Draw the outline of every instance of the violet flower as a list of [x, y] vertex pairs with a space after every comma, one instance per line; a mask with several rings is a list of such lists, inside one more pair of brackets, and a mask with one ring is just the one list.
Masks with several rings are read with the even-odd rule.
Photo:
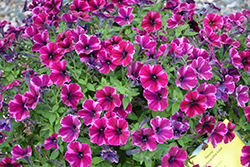
[[11, 130], [11, 126], [12, 118], [7, 118], [5, 119], [0, 119], [0, 131], [5, 130], [6, 132], [10, 132]]
[[103, 146], [103, 150], [100, 151], [101, 156], [102, 160], [105, 160], [106, 157], [110, 162], [113, 162], [118, 163], [119, 161], [119, 157], [117, 153], [117, 151], [116, 151], [111, 148], [107, 146]]

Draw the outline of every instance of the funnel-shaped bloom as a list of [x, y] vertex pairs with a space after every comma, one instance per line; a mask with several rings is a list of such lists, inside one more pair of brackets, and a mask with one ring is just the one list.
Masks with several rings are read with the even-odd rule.
[[250, 147], [248, 144], [247, 146], [243, 146], [241, 151], [242, 153], [240, 157], [241, 164], [244, 166], [250, 167]]
[[[127, 118], [127, 114], [130, 113], [131, 113], [132, 109], [132, 103], [131, 105], [130, 101], [125, 109], [122, 103], [121, 104], [119, 107], [115, 107], [113, 111], [114, 112], [120, 117], [125, 119]], [[121, 94], [119, 94], [119, 97], [122, 102], [124, 96]]]
[[157, 148], [157, 145], [156, 141], [155, 134], [154, 130], [150, 128], [140, 128], [142, 129], [132, 132], [132, 144], [135, 145], [139, 146], [142, 150], [146, 150], [153, 151]]
[[145, 29], [150, 33], [151, 33], [160, 29], [162, 25], [161, 17], [160, 13], [156, 12], [152, 12], [152, 11], [148, 13], [147, 13], [145, 17], [143, 19], [141, 23], [141, 26]]
[[185, 161], [184, 163], [185, 159], [186, 161], [187, 155], [184, 149], [179, 148], [176, 146], [175, 146], [171, 148], [166, 155], [163, 156], [162, 161], [161, 167], [184, 167], [185, 165]]
[[206, 98], [206, 108], [212, 108], [214, 105], [216, 101], [216, 97], [215, 95], [216, 91], [216, 87], [214, 85], [210, 84], [207, 84], [205, 81], [205, 83], [198, 86], [195, 91], [196, 91], [200, 94], [205, 96]]
[[54, 133], [51, 135], [51, 136], [46, 139], [45, 138], [44, 149], [47, 150], [53, 148], [55, 148], [57, 150], [59, 148], [58, 141], [58, 134]]
[[30, 156], [31, 156], [32, 152], [30, 145], [29, 147], [28, 145], [26, 149], [22, 149], [20, 145], [16, 145], [12, 148], [11, 155], [12, 153], [12, 158], [15, 159], [20, 160], [18, 159], [24, 158]]
[[175, 82], [178, 88], [179, 87], [180, 87], [185, 90], [192, 90], [193, 87], [195, 87], [198, 81], [196, 77], [196, 73], [194, 69], [192, 67], [188, 66], [189, 67], [182, 66], [177, 72], [177, 78]]
[[211, 117], [208, 115], [203, 116], [201, 119], [200, 119], [198, 124], [195, 126], [195, 130], [201, 135], [204, 135], [206, 133], [211, 133], [212, 129], [213, 130], [215, 122], [216, 121], [214, 117], [212, 115]]
[[40, 54], [40, 58], [43, 64], [47, 65], [45, 66], [50, 66], [54, 63], [60, 60], [63, 56], [62, 54], [58, 52], [58, 47], [56, 43], [48, 43], [47, 45], [42, 47], [39, 51], [41, 55]]
[[24, 96], [28, 99], [27, 104], [26, 102], [26, 106], [30, 108], [35, 109], [39, 101], [40, 96], [39, 87], [32, 85], [29, 86], [29, 91], [25, 92]]
[[224, 137], [224, 143], [226, 144], [232, 141], [235, 137], [235, 133], [233, 131], [235, 130], [236, 126], [237, 125], [235, 125], [230, 122], [229, 122], [227, 126], [227, 132]]
[[134, 16], [132, 12], [133, 10], [133, 8], [131, 7], [126, 8], [128, 9], [124, 8], [119, 8], [118, 13], [119, 11], [119, 16], [115, 16], [114, 21], [115, 22], [122, 26], [122, 25], [129, 24], [133, 21]]
[[67, 62], [65, 61], [67, 60], [63, 60], [61, 61], [55, 62], [55, 63], [51, 65], [51, 70], [52, 70], [50, 74], [50, 78], [52, 82], [58, 86], [62, 86], [65, 82], [69, 82], [71, 81], [68, 74], [66, 67]]
[[104, 132], [107, 126], [107, 118], [103, 117], [102, 118], [94, 120], [94, 122], [89, 129], [90, 142], [91, 141], [93, 143], [97, 143], [97, 145], [101, 145], [106, 144], [104, 145], [109, 145], [109, 144]]
[[78, 54], [82, 53], [89, 54], [93, 51], [96, 50], [100, 50], [101, 48], [100, 41], [97, 37], [93, 36], [89, 37], [88, 35], [82, 34], [81, 34], [79, 38], [79, 41], [76, 43], [75, 48], [75, 49]]
[[201, 30], [201, 33], [204, 39], [210, 44], [214, 46], [216, 46], [220, 48], [221, 44], [219, 38], [219, 36], [214, 32], [212, 28], [208, 27], [205, 27], [205, 28]]
[[202, 79], [208, 80], [212, 78], [213, 74], [212, 71], [211, 73], [212, 68], [209, 64], [209, 62], [208, 62], [202, 57], [198, 57], [197, 59], [192, 61], [191, 68], [192, 66], [194, 70], [195, 69], [198, 75], [199, 79], [203, 80]]
[[217, 14], [212, 13], [208, 13], [206, 17], [204, 19], [204, 25], [202, 26], [207, 27], [209, 27], [213, 29], [214, 30], [221, 29], [223, 26], [223, 20], [221, 16]]
[[16, 161], [15, 162], [12, 158], [8, 157], [3, 158], [0, 162], [0, 167], [9, 167], [7, 166], [16, 167], [21, 167], [21, 164]]
[[239, 85], [236, 89], [236, 98], [238, 106], [245, 107], [245, 103], [247, 103], [249, 99], [249, 96], [247, 92], [249, 89], [247, 86]]
[[223, 122], [219, 121], [218, 120], [217, 125], [212, 131], [210, 135], [209, 137], [208, 135], [207, 141], [212, 143], [213, 147], [215, 148], [217, 147], [216, 142], [217, 144], [222, 142], [227, 132], [228, 131], [226, 126]]
[[108, 55], [106, 51], [104, 50], [100, 50], [102, 51], [98, 52], [97, 56], [101, 63], [102, 64], [99, 70], [100, 73], [106, 74], [110, 72], [110, 70], [114, 71], [114, 69], [118, 66], [114, 64], [112, 60], [112, 57]]

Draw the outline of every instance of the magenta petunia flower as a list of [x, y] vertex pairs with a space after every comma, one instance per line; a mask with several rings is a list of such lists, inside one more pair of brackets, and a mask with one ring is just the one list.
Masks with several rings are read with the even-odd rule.
[[154, 130], [150, 128], [142, 128], [139, 130], [135, 130], [137, 131], [132, 132], [132, 144], [138, 146], [143, 150], [145, 150], [154, 151], [157, 147], [156, 139]]
[[[205, 49], [193, 48], [193, 52], [187, 57], [187, 59], [188, 63], [187, 61], [187, 65], [190, 65], [192, 63], [192, 60], [196, 59], [199, 57], [203, 57], [205, 60], [209, 61], [209, 58], [208, 53]], [[191, 60], [191, 61], [188, 61], [189, 60]]]
[[0, 111], [3, 106], [3, 97], [1, 93], [0, 94]]
[[142, 50], [149, 50], [156, 47], [156, 45], [157, 45], [155, 41], [151, 40], [150, 36], [145, 35], [143, 36], [137, 35], [135, 40], [134, 44], [136, 44], [140, 45]]
[[250, 69], [250, 50], [246, 49], [246, 50], [240, 52], [239, 55], [241, 59], [241, 63], [243, 68], [247, 71], [249, 71]]
[[40, 54], [40, 58], [43, 64], [47, 65], [45, 66], [50, 66], [54, 63], [60, 60], [63, 56], [60, 52], [59, 54], [58, 45], [56, 43], [52, 43], [50, 42], [45, 46], [44, 46], [39, 50]]
[[9, 102], [9, 106], [8, 111], [11, 117], [15, 119], [16, 122], [19, 122], [27, 118], [28, 117], [30, 117], [30, 113], [27, 106], [26, 106], [28, 99], [28, 98], [24, 97], [26, 96], [20, 94], [17, 94], [14, 96], [14, 100], [12, 100]]
[[0, 144], [4, 142], [6, 137], [7, 137], [7, 135], [2, 133], [1, 131], [0, 133]]
[[56, 14], [60, 13], [59, 12], [59, 9], [61, 5], [62, 1], [60, 0], [47, 0], [44, 6], [45, 9], [47, 13]]
[[196, 91], [200, 94], [205, 96], [206, 98], [206, 108], [212, 108], [214, 105], [216, 101], [216, 97], [215, 95], [216, 91], [216, 87], [214, 85], [210, 84], [207, 84], [205, 81], [205, 83], [198, 86], [195, 91]]
[[157, 142], [163, 144], [165, 141], [167, 144], [166, 140], [168, 139], [172, 139], [173, 137], [173, 129], [169, 126], [171, 126], [171, 121], [169, 119], [165, 118], [160, 118], [160, 116], [156, 116], [158, 117], [151, 119], [150, 123], [152, 127], [155, 132], [155, 138]]
[[58, 147], [59, 149], [58, 140], [58, 134], [54, 133], [51, 135], [51, 136], [46, 139], [45, 140], [44, 146], [44, 150], [48, 150], [52, 148], [55, 148], [57, 152]]
[[211, 117], [208, 115], [206, 115], [204, 116], [200, 119], [198, 124], [195, 126], [195, 130], [201, 135], [204, 135], [206, 133], [211, 133], [212, 129], [213, 130], [215, 122], [217, 121], [215, 119], [212, 115]]
[[227, 126], [227, 132], [224, 137], [224, 143], [226, 144], [230, 142], [235, 138], [235, 134], [234, 131], [236, 127], [236, 125], [235, 125], [230, 122], [229, 122]]
[[70, 142], [67, 146], [67, 150], [65, 154], [65, 159], [70, 163], [71, 167], [85, 167], [89, 166], [92, 162], [91, 149], [89, 145], [84, 143], [81, 144], [80, 142], [76, 141], [72, 142]]
[[104, 0], [89, 0], [88, 2], [90, 9], [89, 7], [89, 11], [93, 12], [94, 13], [98, 12], [99, 10], [103, 8], [106, 3], [106, 1]]
[[183, 100], [180, 105], [180, 109], [185, 112], [186, 115], [190, 117], [192, 117], [198, 114], [200, 115], [203, 114], [206, 109], [206, 98], [205, 96], [200, 94], [196, 91], [194, 91], [186, 94], [184, 99]]
[[105, 110], [112, 111], [115, 107], [119, 107], [121, 104], [121, 102], [118, 95], [117, 94], [115, 89], [111, 87], [107, 86], [105, 86], [104, 89], [101, 89], [96, 92], [95, 97], [96, 98], [98, 99], [98, 102], [101, 106], [103, 110]]
[[213, 13], [208, 13], [206, 17], [204, 19], [204, 25], [202, 26], [207, 27], [209, 27], [213, 29], [214, 30], [221, 29], [223, 26], [223, 20], [221, 16], [217, 14]]
[[75, 49], [78, 54], [85, 53], [85, 54], [89, 54], [93, 51], [102, 49], [101, 48], [100, 41], [97, 37], [93, 36], [88, 37], [90, 36], [83, 34], [81, 34], [79, 38], [79, 40], [75, 45]]
[[48, 75], [46, 74], [42, 74], [41, 76], [37, 76], [32, 78], [31, 80], [31, 84], [33, 84], [38, 87], [42, 88], [46, 88], [53, 84]]
[[82, 12], [83, 13], [88, 12], [90, 7], [89, 8], [88, 1], [74, 0], [73, 0], [72, 4], [70, 6], [70, 11], [74, 14], [72, 15], [77, 15], [77, 14]]
[[83, 119], [83, 123], [86, 125], [94, 124], [93, 123], [94, 121], [99, 118], [102, 111], [102, 109], [99, 103], [94, 101], [95, 100], [90, 99], [86, 99], [82, 105], [83, 109], [79, 110], [78, 113], [79, 117]]
[[104, 115], [104, 117], [108, 119], [113, 118], [120, 119], [120, 118], [115, 112], [111, 111], [112, 112], [106, 112]]
[[192, 66], [194, 70], [195, 69], [198, 75], [199, 79], [203, 80], [202, 79], [208, 80], [212, 78], [213, 74], [212, 71], [211, 73], [212, 68], [209, 64], [209, 62], [207, 62], [204, 58], [200, 57], [196, 58], [198, 59], [192, 61], [191, 68]]
[[216, 144], [221, 143], [223, 141], [224, 137], [225, 136], [227, 132], [227, 128], [225, 124], [223, 122], [219, 121], [218, 121], [216, 126], [212, 131], [210, 135], [209, 137], [208, 135], [207, 142], [211, 142], [214, 148], [218, 147], [217, 146]]
[[46, 30], [41, 33], [41, 34], [39, 33], [34, 36], [33, 39], [35, 42], [35, 43], [32, 47], [32, 51], [39, 51], [40, 48], [46, 45], [49, 41], [49, 35], [47, 31]]
[[148, 52], [145, 52], [145, 53], [148, 57], [148, 59], [156, 59], [157, 60], [161, 54], [161, 52], [156, 52], [156, 47], [151, 48]]
[[27, 27], [24, 32], [21, 36], [21, 38], [29, 39], [33, 39], [33, 38], [36, 34], [40, 34], [39, 33], [38, 29], [32, 26], [28, 27]]
[[148, 64], [143, 66], [139, 73], [141, 83], [143, 88], [148, 90], [153, 91], [155, 92], [160, 90], [161, 88], [166, 86], [168, 82], [168, 76], [163, 70], [161, 66], [157, 64], [151, 66], [151, 65]]
[[128, 124], [126, 120], [124, 119], [109, 118], [107, 122], [107, 127], [105, 129], [104, 133], [107, 139], [108, 139], [108, 143], [111, 145], [125, 145], [130, 134], [129, 130], [128, 129]]
[[134, 17], [133, 12], [132, 14], [133, 8], [131, 7], [127, 7], [129, 8], [119, 8], [118, 11], [119, 12], [119, 16], [115, 16], [114, 18], [114, 22], [115, 22], [120, 25], [123, 26], [121, 25], [129, 24], [133, 21]]
[[183, 131], [187, 131], [188, 130], [190, 126], [189, 124], [189, 120], [187, 119], [185, 119], [185, 117], [182, 111], [178, 110], [173, 116], [172, 114], [170, 118], [173, 124], [176, 123], [181, 123], [183, 126]]
[[13, 88], [13, 86], [16, 86], [20, 84], [21, 83], [23, 83], [17, 79], [13, 81], [7, 85], [3, 85], [1, 91], [5, 91], [5, 90]]
[[163, 87], [159, 90], [160, 91], [155, 92], [148, 90], [145, 89], [143, 92], [143, 96], [146, 98], [148, 103], [149, 109], [156, 111], [162, 111], [168, 106], [168, 102], [167, 95], [168, 97], [168, 92], [167, 88]]
[[179, 87], [180, 87], [185, 90], [192, 90], [192, 88], [194, 88], [198, 82], [197, 78], [196, 77], [196, 72], [192, 67], [188, 66], [189, 67], [182, 66], [182, 68], [181, 66], [177, 72], [177, 78], [175, 82], [178, 88]]
[[74, 140], [77, 140], [80, 130], [81, 123], [78, 119], [77, 116], [74, 116], [70, 114], [64, 117], [60, 120], [60, 123], [62, 126], [58, 131], [64, 142], [70, 142]]
[[184, 163], [185, 159], [186, 161], [187, 155], [184, 149], [179, 148], [176, 146], [175, 146], [171, 148], [166, 155], [163, 156], [162, 161], [161, 167], [184, 167], [185, 165], [185, 161]]
[[250, 146], [248, 145], [244, 146], [243, 146], [241, 151], [242, 153], [240, 157], [241, 164], [244, 166], [249, 167], [250, 167]]
[[219, 39], [219, 36], [214, 32], [212, 28], [208, 27], [203, 27], [205, 28], [200, 31], [204, 39], [210, 44], [214, 46], [216, 46], [220, 48], [221, 47], [221, 43]]
[[21, 167], [21, 164], [16, 161], [15, 162], [12, 158], [8, 157], [3, 158], [0, 162], [0, 167], [10, 167], [8, 166], [13, 167]]
[[125, 7], [128, 6], [128, 2], [130, 1], [127, 0], [111, 0], [111, 3], [115, 4], [113, 5], [119, 8]]
[[248, 35], [248, 38], [247, 36], [246, 40], [248, 43], [247, 42], [247, 47], [249, 47], [250, 49], [250, 35]]
[[75, 46], [74, 41], [70, 38], [65, 38], [62, 42], [58, 44], [58, 52], [63, 55], [66, 53], [73, 51], [75, 48]]
[[[129, 102], [126, 108], [124, 108], [122, 103], [121, 104], [119, 107], [115, 107], [113, 111], [114, 112], [120, 117], [125, 119], [127, 118], [127, 114], [130, 113], [131, 113], [132, 109], [132, 104]], [[122, 101], [124, 96], [121, 94], [119, 94], [120, 101], [122, 102]]]
[[39, 87], [32, 85], [29, 86], [29, 91], [25, 92], [24, 96], [28, 99], [26, 105], [26, 106], [30, 108], [35, 109], [39, 101], [40, 96]]
[[108, 55], [106, 51], [104, 50], [102, 50], [98, 52], [97, 57], [100, 61], [102, 65], [99, 70], [100, 73], [106, 74], [110, 72], [110, 70], [114, 71], [114, 69], [118, 66], [114, 64], [112, 60], [112, 57]]
[[29, 147], [28, 145], [26, 149], [22, 149], [20, 145], [18, 145], [20, 144], [16, 145], [12, 148], [11, 155], [12, 153], [12, 158], [15, 159], [20, 160], [18, 159], [24, 158], [30, 156], [31, 156], [32, 152], [30, 145]]
[[103, 117], [102, 118], [94, 120], [94, 123], [90, 126], [89, 131], [90, 141], [93, 143], [97, 143], [97, 145], [101, 145], [106, 144], [104, 145], [109, 145], [109, 144], [104, 132], [107, 126], [107, 118]]
[[68, 13], [65, 13], [61, 15], [61, 18], [67, 22], [67, 27], [70, 28], [71, 28], [74, 22], [76, 22], [78, 18], [74, 15], [72, 15]]
[[245, 107], [245, 103], [247, 103], [249, 99], [249, 96], [247, 92], [249, 89], [247, 86], [239, 85], [236, 89], [236, 95], [237, 105], [243, 107], [241, 108]]
[[173, 122], [173, 128], [172, 126], [173, 132], [173, 137], [175, 140], [179, 138], [181, 138], [181, 133], [185, 131], [184, 130], [187, 128], [184, 126], [185, 125], [180, 122]]
[[66, 104], [68, 106], [72, 106], [73, 110], [74, 109], [76, 108], [79, 101], [81, 99], [84, 97], [83, 93], [81, 92], [81, 88], [78, 84], [74, 83], [72, 83], [68, 85], [65, 84], [61, 89], [61, 98], [64, 104]]
[[134, 52], [135, 54], [135, 49], [133, 45], [133, 44], [128, 41], [123, 41], [121, 42], [115, 46], [114, 45], [112, 52], [111, 50], [111, 54], [113, 58], [113, 63], [117, 65], [123, 65], [123, 67], [124, 67], [131, 63], [131, 62], [133, 58]]
[[250, 106], [247, 106], [244, 110], [245, 115], [248, 121], [250, 122]]
[[133, 80], [138, 79], [139, 75], [139, 73], [141, 69], [143, 66], [143, 64], [139, 61], [135, 61], [130, 64], [132, 65], [129, 65], [127, 72], [127, 76], [133, 79]]
[[150, 33], [151, 33], [160, 29], [162, 25], [161, 17], [160, 13], [156, 12], [152, 12], [152, 10], [150, 13], [149, 11], [143, 19], [141, 23], [141, 26], [145, 29]]
[[62, 86], [65, 82], [69, 82], [71, 81], [68, 74], [66, 67], [67, 62], [65, 61], [67, 60], [61, 60], [63, 61], [54, 62], [56, 63], [52, 64], [50, 69], [52, 70], [50, 74], [50, 78], [52, 82], [58, 86]]
[[167, 20], [168, 26], [169, 29], [173, 29], [177, 27], [178, 26], [185, 24], [186, 23], [181, 20], [183, 20], [183, 16], [177, 14], [173, 14], [172, 17]]

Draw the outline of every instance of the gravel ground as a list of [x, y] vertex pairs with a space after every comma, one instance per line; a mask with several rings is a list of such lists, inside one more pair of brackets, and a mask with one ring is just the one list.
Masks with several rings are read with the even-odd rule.
[[[23, 13], [20, 11], [22, 11], [25, 0], [0, 0], [0, 22], [4, 20], [10, 21], [12, 24], [12, 26], [18, 26], [16, 20], [21, 23], [24, 18], [30, 13], [28, 12]], [[221, 10], [220, 14], [227, 15], [228, 15], [235, 12], [240, 12], [244, 9], [246, 9], [250, 10], [250, 0], [195, 0], [197, 8], [201, 8], [204, 7], [203, 2], [208, 2], [213, 3], [217, 6], [221, 8]], [[28, 0], [28, 2], [31, 2], [31, 0]]]

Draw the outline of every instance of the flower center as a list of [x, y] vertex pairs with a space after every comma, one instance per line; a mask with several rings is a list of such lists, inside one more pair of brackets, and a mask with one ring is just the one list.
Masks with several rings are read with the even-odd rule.
[[179, 79], [179, 80], [182, 84], [185, 80], [185, 76], [182, 75]]
[[241, 63], [242, 61], [243, 66], [245, 66], [247, 62], [247, 59], [244, 57], [243, 56]]
[[196, 70], [199, 74], [200, 72], [200, 68], [198, 67], [197, 66]]
[[158, 135], [161, 131], [161, 128], [159, 127], [158, 126], [155, 130]]
[[2, 134], [0, 134], [0, 140], [4, 140], [2, 139], [4, 138]]
[[140, 137], [141, 141], [144, 143], [146, 143], [149, 139], [148, 135], [143, 135], [141, 136]]
[[84, 154], [83, 153], [79, 151], [78, 153], [77, 151], [77, 156], [81, 159], [85, 158], [84, 157]]
[[125, 51], [122, 53], [123, 55], [122, 54], [123, 58], [126, 58], [128, 53], [129, 52]]
[[14, 165], [12, 165], [12, 164], [8, 162], [5, 166], [6, 167], [14, 167]]
[[53, 52], [50, 52], [48, 55], [49, 59], [53, 59], [55, 55]]
[[90, 113], [92, 117], [95, 117], [96, 116], [96, 112], [93, 108]]
[[129, 16], [126, 15], [124, 18], [127, 22], [129, 20]]
[[66, 70], [62, 70], [61, 73], [64, 77], [68, 74], [67, 73]]
[[175, 157], [174, 156], [170, 156], [169, 160], [167, 161], [170, 163], [175, 160]]
[[183, 118], [181, 117], [177, 117], [177, 121], [181, 122]]
[[51, 143], [57, 143], [57, 141], [54, 137], [50, 139]]
[[106, 100], [111, 101], [113, 101], [113, 97], [110, 95], [106, 95]]
[[197, 104], [197, 100], [191, 99], [191, 101], [189, 103], [190, 106], [193, 106]]
[[175, 129], [174, 132], [175, 135], [178, 135], [179, 134], [179, 130]]
[[118, 135], [121, 135], [122, 133], [122, 129], [118, 127], [117, 128], [116, 130]]
[[111, 63], [112, 62], [108, 59], [106, 59], [105, 62], [105, 64], [110, 65]]
[[212, 26], [214, 25], [214, 22], [213, 21], [209, 21], [209, 25]]
[[203, 92], [198, 92], [203, 95], [205, 92], [201, 91]]
[[150, 23], [153, 27], [156, 23], [154, 18], [153, 18], [150, 19]]
[[104, 132], [105, 128], [103, 127], [102, 127], [98, 130], [99, 134], [104, 134]]
[[150, 79], [154, 80], [152, 81], [157, 81], [158, 77], [154, 74], [151, 74], [150, 77]]
[[70, 91], [68, 94], [67, 92], [67, 98], [66, 96], [67, 100], [70, 100], [73, 95]]
[[119, 5], [120, 4], [123, 3], [123, 0], [118, 0]]
[[155, 58], [155, 54], [154, 53], [150, 53], [149, 56], [150, 59], [154, 59]]
[[71, 128], [73, 131], [74, 132], [78, 131], [77, 130], [76, 125], [73, 124], [71, 127]]
[[100, 5], [97, 5], [95, 6], [96, 10], [99, 9]]
[[25, 109], [25, 106], [24, 108], [25, 104], [26, 103], [21, 103], [22, 110], [23, 109]]
[[162, 95], [158, 92], [157, 91], [156, 96], [158, 101], [162, 100]]
[[83, 48], [86, 50], [87, 50], [91, 47], [90, 46], [89, 44], [85, 44]]

